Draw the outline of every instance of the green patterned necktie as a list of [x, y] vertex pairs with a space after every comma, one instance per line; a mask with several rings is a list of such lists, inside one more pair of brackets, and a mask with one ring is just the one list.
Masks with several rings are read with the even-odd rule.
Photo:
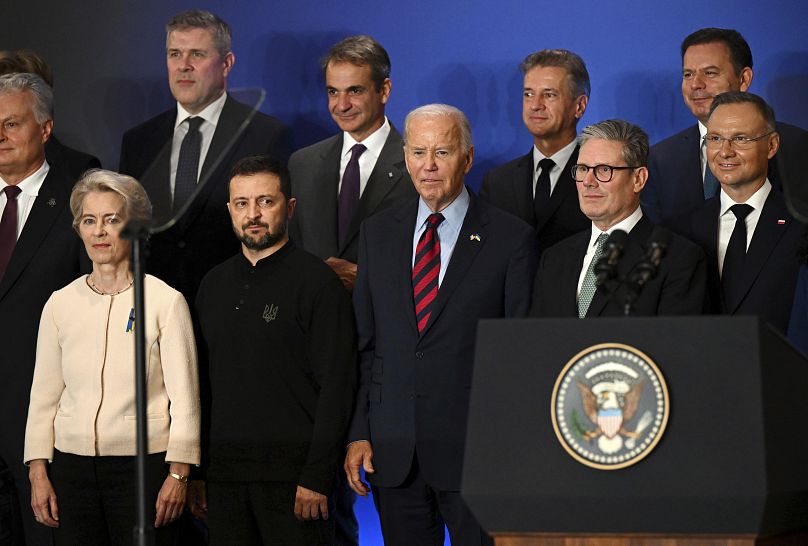
[[587, 270], [582, 283], [578, 300], [578, 312], [579, 318], [585, 317], [590, 304], [596, 291], [596, 277], [594, 272], [594, 268], [603, 253], [605, 243], [609, 236], [607, 233], [603, 233], [598, 236], [596, 242], [597, 248]]

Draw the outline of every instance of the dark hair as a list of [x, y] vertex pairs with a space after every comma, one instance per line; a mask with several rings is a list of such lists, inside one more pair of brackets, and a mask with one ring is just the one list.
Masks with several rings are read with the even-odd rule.
[[245, 157], [238, 161], [231, 170], [230, 175], [230, 180], [238, 176], [251, 176], [264, 173], [275, 175], [280, 179], [280, 190], [288, 201], [291, 197], [291, 183], [289, 171], [283, 163], [276, 159], [268, 155], [255, 155]]
[[385, 80], [390, 77], [391, 63], [387, 52], [375, 39], [366, 35], [358, 35], [348, 37], [333, 45], [328, 52], [319, 62], [324, 74], [330, 62], [347, 62], [357, 66], [369, 66], [371, 70], [371, 79], [376, 85], [377, 89], [381, 88]]
[[589, 97], [591, 90], [589, 75], [585, 64], [582, 58], [576, 54], [570, 51], [562, 49], [545, 49], [528, 55], [518, 67], [524, 75], [530, 70], [536, 66], [547, 67], [559, 67], [567, 70], [570, 89], [573, 96], [576, 97], [583, 95]]
[[189, 10], [174, 15], [169, 21], [166, 26], [166, 41], [173, 30], [186, 30], [195, 28], [199, 28], [207, 30], [212, 34], [214, 44], [219, 54], [223, 57], [232, 50], [232, 34], [230, 26], [223, 20], [219, 17], [211, 12], [204, 10]]
[[763, 117], [769, 131], [776, 131], [776, 120], [774, 111], [766, 102], [763, 98], [753, 93], [737, 91], [732, 91], [719, 94], [714, 97], [710, 107], [710, 117], [717, 107], [721, 105], [750, 103], [754, 105]]
[[686, 51], [690, 46], [712, 43], [724, 43], [729, 50], [731, 62], [737, 75], [746, 67], [752, 68], [753, 64], [753, 59], [751, 50], [747, 42], [739, 32], [733, 29], [711, 28], [700, 29], [692, 33], [685, 38], [681, 45], [681, 55], [683, 60]]
[[39, 76], [51, 87], [53, 87], [53, 73], [49, 65], [45, 62], [43, 58], [33, 52], [21, 50], [11, 53], [7, 53], [4, 55], [0, 55], [0, 75], [15, 73], [31, 73]]

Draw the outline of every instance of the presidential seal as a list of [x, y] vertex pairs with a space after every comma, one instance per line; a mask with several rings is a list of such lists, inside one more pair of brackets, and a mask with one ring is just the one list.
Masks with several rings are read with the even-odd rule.
[[552, 395], [551, 414], [554, 430], [563, 448], [576, 460], [588, 466], [604, 470], [621, 469], [635, 464], [647, 456], [658, 443], [666, 428], [670, 407], [668, 391], [664, 378], [654, 362], [646, 355], [635, 348], [623, 344], [607, 343], [593, 346], [574, 356], [565, 366], [557, 378]]

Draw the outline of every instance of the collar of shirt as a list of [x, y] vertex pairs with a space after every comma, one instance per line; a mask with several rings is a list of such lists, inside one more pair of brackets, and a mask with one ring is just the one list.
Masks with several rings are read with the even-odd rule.
[[[723, 265], [727, 247], [736, 223], [736, 218], [730, 207], [736, 204], [722, 189], [720, 193], [720, 207], [718, 241], [717, 255], [718, 259], [719, 273], [723, 273]], [[748, 249], [752, 239], [764, 205], [772, 189], [772, 185], [767, 179], [761, 187], [745, 202], [754, 208], [745, 218], [746, 234], [746, 248]]]
[[[360, 196], [362, 195], [372, 172], [390, 133], [390, 127], [389, 120], [385, 117], [384, 122], [380, 128], [360, 142], [366, 147], [366, 151], [359, 157], [360, 183]], [[340, 165], [338, 192], [341, 188], [342, 179], [346, 167], [350, 159], [353, 146], [358, 143], [349, 133], [343, 132], [343, 144]]]
[[704, 178], [706, 171], [707, 162], [706, 153], [706, 147], [704, 137], [707, 133], [707, 129], [705, 125], [700, 121], [698, 121], [699, 137], [699, 141], [700, 159], [701, 165], [702, 179]]
[[[23, 196], [31, 198], [36, 198], [40, 190], [49, 171], [49, 165], [47, 161], [43, 161], [42, 165], [33, 173], [18, 183], [17, 187], [22, 191], [18, 199]], [[2, 193], [4, 204], [5, 202], [5, 195], [3, 192], [4, 188], [9, 185], [0, 176], [0, 193]]]
[[638, 206], [634, 212], [626, 218], [611, 227], [607, 231], [602, 231], [598, 228], [593, 223], [591, 227], [591, 235], [587, 249], [579, 276], [576, 295], [576, 300], [580, 293], [581, 287], [587, 271], [594, 257], [597, 246], [596, 245], [597, 238], [603, 233], [610, 234], [618, 229], [629, 233], [643, 217], [641, 207]]
[[[577, 145], [577, 139], [575, 139], [548, 158], [554, 161], [555, 165], [550, 172], [550, 179], [551, 189], [551, 195], [562, 173], [562, 171], [566, 166]], [[535, 187], [540, 173], [539, 164], [541, 160], [547, 158], [538, 149], [534, 143], [533, 152], [533, 163], [534, 167], [533, 176], [533, 193], [535, 198]]]
[[[458, 238], [460, 230], [468, 210], [470, 202], [470, 197], [467, 189], [463, 187], [460, 193], [451, 204], [439, 212], [444, 216], [444, 220], [438, 227], [438, 234], [441, 250], [441, 265], [439, 275], [439, 285], [441, 283]], [[426, 220], [433, 212], [420, 197], [419, 202], [412, 248], [412, 265], [414, 266], [415, 255], [418, 242], [426, 226]]]
[[[743, 203], [751, 205], [754, 210], [747, 218], [756, 212], [759, 212], [762, 208], [772, 189], [772, 186], [770, 182], [767, 178], [762, 186], [746, 201]], [[729, 214], [734, 218], [734, 214], [729, 211], [730, 207], [738, 203], [734, 202], [722, 189], [719, 194], [720, 196], [720, 217]]]
[[177, 115], [174, 126], [175, 130], [189, 117], [200, 117], [215, 127], [221, 114], [224, 104], [227, 98], [227, 93], [223, 92], [221, 96], [214, 101], [197, 114], [190, 114], [178, 101], [177, 106]]

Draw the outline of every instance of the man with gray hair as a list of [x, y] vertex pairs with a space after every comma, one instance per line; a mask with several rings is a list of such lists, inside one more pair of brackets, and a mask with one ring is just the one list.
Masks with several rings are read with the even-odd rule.
[[175, 107], [126, 132], [123, 137], [119, 171], [133, 176], [143, 184], [153, 204], [155, 222], [161, 224], [180, 210], [203, 179], [210, 178], [188, 210], [174, 227], [151, 238], [147, 270], [184, 294], [187, 301], [193, 301], [200, 281], [210, 268], [236, 254], [238, 246], [231, 236], [230, 221], [226, 210], [228, 172], [237, 161], [245, 156], [267, 154], [284, 161], [288, 156], [288, 130], [279, 120], [261, 113], [237, 101], [227, 93], [227, 78], [237, 60], [231, 48], [231, 29], [225, 21], [208, 11], [192, 10], [174, 15], [166, 26], [166, 61], [169, 87], [177, 103]]
[[401, 198], [415, 194], [404, 164], [401, 136], [384, 114], [392, 88], [390, 76], [391, 64], [386, 50], [369, 35], [349, 36], [334, 45], [321, 61], [330, 113], [341, 133], [295, 152], [289, 161], [293, 193], [299, 204], [290, 226], [291, 238], [306, 250], [324, 259], [337, 273], [349, 291], [355, 282], [359, 228], [363, 220]]
[[364, 496], [372, 489], [359, 478], [363, 467], [373, 490], [385, 544], [408, 546], [443, 544], [445, 522], [454, 546], [492, 544], [459, 495], [477, 323], [482, 318], [523, 316], [527, 311], [537, 254], [535, 232], [528, 224], [478, 199], [464, 185], [464, 178], [472, 166], [474, 151], [468, 119], [459, 109], [437, 103], [415, 109], [406, 117], [404, 151], [407, 168], [418, 195], [365, 220], [359, 239], [359, 267], [354, 297], [360, 355], [360, 384], [350, 431], [345, 470], [352, 489]]
[[533, 145], [528, 153], [488, 172], [483, 179], [480, 195], [496, 206], [521, 218], [536, 228], [539, 240], [539, 253], [566, 237], [586, 228], [589, 222], [580, 210], [571, 169], [577, 160], [579, 148], [576, 140], [577, 122], [584, 115], [590, 92], [589, 76], [584, 61], [575, 53], [562, 49], [540, 50], [528, 55], [520, 65], [523, 75], [523, 122], [533, 138]]
[[[534, 287], [531, 315], [540, 317], [573, 316], [584, 318], [630, 314], [639, 315], [686, 315], [703, 313], [706, 306], [706, 266], [704, 254], [696, 245], [661, 228], [657, 228], [644, 216], [640, 203], [640, 196], [648, 177], [647, 161], [648, 149], [647, 134], [639, 127], [622, 120], [607, 120], [587, 127], [581, 132], [579, 158], [570, 170], [575, 181], [581, 210], [591, 222], [591, 227], [562, 241], [543, 254]], [[607, 248], [616, 262], [604, 270], [598, 263]]]
[[[10, 471], [12, 492], [15, 488], [19, 504], [12, 507], [15, 514], [12, 520], [0, 520], [0, 536], [11, 535], [13, 544], [48, 545], [52, 543], [50, 530], [36, 523], [32, 517], [30, 489], [23, 460], [23, 446], [28, 400], [33, 374], [38, 327], [42, 308], [50, 294], [77, 278], [86, 258], [80, 241], [72, 230], [69, 198], [73, 183], [60, 169], [52, 168], [45, 159], [45, 144], [51, 136], [53, 99], [51, 88], [38, 76], [26, 72], [0, 76], [0, 331], [4, 339], [0, 371], [4, 380], [0, 383], [0, 461], [5, 461]], [[3, 528], [11, 522], [12, 529]]]

